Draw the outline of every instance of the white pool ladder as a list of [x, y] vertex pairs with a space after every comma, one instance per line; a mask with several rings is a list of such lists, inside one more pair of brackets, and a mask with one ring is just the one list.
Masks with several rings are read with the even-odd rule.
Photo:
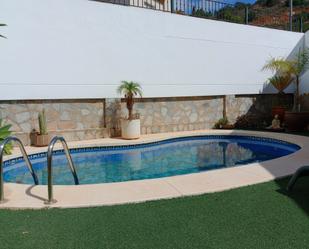
[[52, 167], [52, 159], [54, 147], [55, 144], [59, 141], [61, 142], [67, 159], [69, 164], [69, 167], [74, 179], [75, 185], [79, 185], [79, 180], [77, 176], [76, 170], [66, 142], [64, 138], [60, 136], [55, 136], [50, 142], [48, 146], [47, 156], [47, 160], [48, 180], [48, 200], [44, 203], [49, 205], [55, 203], [56, 201], [53, 197], [53, 186]]
[[13, 142], [17, 143], [19, 147], [23, 157], [30, 172], [33, 178], [35, 185], [37, 185], [39, 184], [37, 175], [36, 174], [33, 169], [33, 167], [29, 159], [22, 142], [21, 141], [21, 140], [15, 137], [11, 136], [5, 138], [0, 145], [0, 203], [3, 202], [4, 202], [4, 190], [3, 167], [3, 161], [5, 146], [12, 142]]

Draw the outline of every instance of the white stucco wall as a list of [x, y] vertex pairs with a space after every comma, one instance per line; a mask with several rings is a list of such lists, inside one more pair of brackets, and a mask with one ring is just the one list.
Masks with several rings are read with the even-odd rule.
[[8, 23], [8, 27], [1, 28], [1, 33], [9, 38], [0, 40], [0, 99], [41, 99], [70, 98], [97, 98], [117, 96], [116, 88], [121, 80], [133, 80], [142, 83], [145, 97], [174, 96], [185, 96], [258, 93], [263, 91], [265, 81], [271, 74], [261, 71], [262, 66], [270, 56], [289, 56], [303, 37], [302, 34], [201, 19], [139, 8], [120, 6], [85, 0], [0, 0], [0, 22]]

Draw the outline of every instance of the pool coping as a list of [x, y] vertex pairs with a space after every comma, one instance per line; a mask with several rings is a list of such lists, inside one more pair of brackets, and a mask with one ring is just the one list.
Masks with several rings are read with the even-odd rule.
[[[76, 185], [54, 185], [54, 198], [58, 201], [51, 205], [43, 204], [47, 197], [47, 186], [37, 186], [25, 184], [7, 183], [4, 184], [4, 194], [6, 201], [0, 205], [0, 208], [27, 209], [54, 208], [70, 208], [100, 206], [115, 205], [181, 197], [197, 195], [222, 191], [226, 190], [265, 182], [286, 176], [292, 174], [300, 167], [309, 163], [309, 155], [305, 152], [309, 151], [309, 137], [280, 133], [237, 130], [201, 130], [197, 131], [193, 131], [166, 133], [143, 135], [139, 140], [128, 140], [109, 138], [72, 142], [68, 142], [69, 148], [78, 148], [104, 146], [132, 145], [156, 142], [174, 138], [194, 136], [213, 135], [230, 135], [253, 136], [277, 139], [298, 145], [302, 148], [294, 153], [283, 157], [259, 163], [254, 163], [237, 167], [218, 169], [210, 171], [152, 179], [129, 181], [125, 182], [94, 184]], [[27, 154], [35, 154], [47, 151], [46, 147], [38, 148], [30, 147], [26, 147]], [[21, 154], [14, 150], [13, 155], [5, 156], [4, 161], [19, 157]], [[62, 149], [59, 145], [54, 149]]]

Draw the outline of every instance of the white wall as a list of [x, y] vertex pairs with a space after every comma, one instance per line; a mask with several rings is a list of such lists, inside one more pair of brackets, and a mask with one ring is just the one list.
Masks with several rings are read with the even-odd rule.
[[121, 80], [133, 80], [142, 83], [146, 97], [171, 96], [181, 96], [258, 93], [262, 91], [266, 80], [271, 74], [261, 71], [262, 66], [270, 56], [288, 56], [302, 39], [302, 34], [208, 20], [155, 11], [82, 0], [0, 0], [0, 22], [5, 22], [10, 26], [2, 28], [0, 32], [9, 38], [0, 40], [0, 99], [18, 99], [91, 98], [113, 97], [117, 96], [115, 89]]

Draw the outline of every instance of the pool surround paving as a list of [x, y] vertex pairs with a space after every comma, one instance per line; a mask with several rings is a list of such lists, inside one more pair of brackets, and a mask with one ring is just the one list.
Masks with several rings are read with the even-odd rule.
[[[309, 164], [309, 137], [300, 136], [281, 133], [247, 131], [235, 130], [201, 130], [195, 131], [166, 133], [143, 135], [140, 139], [134, 140], [125, 140], [117, 138], [106, 138], [73, 142], [68, 142], [69, 148], [78, 148], [103, 146], [131, 145], [155, 142], [173, 138], [193, 136], [212, 135], [229, 135], [252, 136], [271, 138], [281, 140], [295, 144], [301, 147], [301, 149], [289, 155], [272, 160], [240, 166], [184, 175], [179, 175], [161, 178], [111, 183], [77, 185], [54, 185], [54, 198], [58, 201], [51, 205], [43, 204], [47, 198], [47, 186], [43, 185], [34, 185], [11, 183], [5, 183], [4, 188], [5, 202], [0, 204], [0, 208], [28, 209], [51, 208], [72, 208], [123, 204], [182, 197], [222, 191], [226, 190], [260, 183], [283, 177], [294, 173], [299, 167]], [[29, 155], [48, 151], [47, 148], [26, 147], [26, 150]], [[14, 149], [13, 154], [4, 158], [4, 161], [21, 156], [18, 150]], [[56, 145], [54, 149], [61, 149], [60, 145]]]

